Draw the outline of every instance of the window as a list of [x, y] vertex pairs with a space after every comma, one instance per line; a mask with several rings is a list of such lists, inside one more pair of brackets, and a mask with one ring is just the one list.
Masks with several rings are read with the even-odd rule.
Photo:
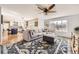
[[51, 22], [52, 26], [54, 26], [54, 29], [57, 31], [62, 31], [66, 32], [67, 30], [67, 20], [57, 20], [59, 21], [55, 21]]

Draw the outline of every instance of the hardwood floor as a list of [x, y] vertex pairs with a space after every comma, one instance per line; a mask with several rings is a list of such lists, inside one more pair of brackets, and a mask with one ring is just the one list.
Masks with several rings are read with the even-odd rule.
[[5, 32], [3, 36], [3, 38], [0, 42], [0, 45], [4, 45], [8, 44], [12, 43], [10, 44], [16, 43], [22, 40], [23, 40], [23, 34], [22, 33], [18, 33], [14, 35], [9, 34], [11, 35], [9, 35]]

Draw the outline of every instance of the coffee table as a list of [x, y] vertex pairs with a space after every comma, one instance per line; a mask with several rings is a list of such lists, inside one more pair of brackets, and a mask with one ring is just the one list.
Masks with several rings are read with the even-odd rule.
[[51, 34], [43, 34], [43, 41], [45, 41], [50, 44], [54, 44], [54, 42], [55, 36], [54, 36]]

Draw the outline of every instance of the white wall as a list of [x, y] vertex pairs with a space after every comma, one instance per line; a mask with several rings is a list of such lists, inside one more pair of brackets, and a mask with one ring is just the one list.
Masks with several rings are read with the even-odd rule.
[[75, 27], [79, 26], [79, 15], [76, 15], [68, 17], [69, 21], [69, 32], [73, 32]]

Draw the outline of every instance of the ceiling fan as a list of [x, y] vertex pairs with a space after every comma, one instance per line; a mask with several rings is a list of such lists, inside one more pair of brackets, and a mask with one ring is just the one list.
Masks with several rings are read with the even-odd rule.
[[44, 13], [46, 15], [49, 13], [53, 13], [57, 11], [51, 11], [51, 8], [52, 10], [55, 6], [55, 4], [53, 4], [48, 7], [44, 7], [38, 4], [37, 3], [37, 8], [43, 11], [43, 12], [40, 13]]

